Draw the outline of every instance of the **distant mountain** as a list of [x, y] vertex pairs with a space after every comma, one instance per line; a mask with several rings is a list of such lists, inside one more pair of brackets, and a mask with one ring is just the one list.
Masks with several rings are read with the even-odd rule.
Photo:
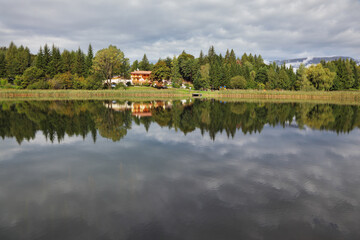
[[285, 64], [288, 68], [290, 65], [294, 67], [292, 68], [299, 68], [299, 67], [301, 63], [305, 65], [306, 67], [311, 65], [314, 64], [319, 64], [321, 60], [325, 60], [326, 62], [335, 60], [340, 59], [351, 59], [357, 62], [358, 65], [360, 62], [360, 61], [350, 57], [340, 56], [336, 56], [332, 57], [314, 57], [302, 58], [283, 60], [278, 60], [272, 61], [279, 65]]

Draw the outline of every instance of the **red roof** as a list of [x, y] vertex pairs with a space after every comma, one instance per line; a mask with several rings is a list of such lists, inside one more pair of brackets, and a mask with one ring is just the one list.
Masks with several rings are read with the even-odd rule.
[[131, 72], [131, 74], [137, 74], [150, 75], [151, 73], [151, 71], [133, 71], [135, 72]]

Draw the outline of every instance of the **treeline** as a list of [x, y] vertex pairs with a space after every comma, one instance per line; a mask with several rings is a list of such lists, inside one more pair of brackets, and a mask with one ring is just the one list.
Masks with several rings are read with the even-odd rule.
[[174, 58], [169, 67], [169, 59], [157, 61], [153, 69], [153, 77], [158, 80], [163, 79], [171, 79], [174, 85], [178, 85], [184, 80], [193, 83], [195, 89], [220, 89], [225, 87], [235, 89], [264, 89], [303, 90], [336, 90], [359, 89], [360, 73], [360, 68], [355, 61], [340, 59], [329, 62], [322, 61], [321, 64], [311, 66], [307, 68], [302, 64], [295, 72], [292, 66], [279, 66], [274, 63], [266, 65], [261, 55], [244, 54], [240, 57], [236, 56], [234, 50], [227, 51], [224, 56], [215, 52], [214, 47], [210, 47], [207, 56], [201, 51], [200, 56], [197, 58], [185, 52]]
[[178, 101], [174, 101], [171, 108], [158, 107], [151, 110], [151, 116], [139, 118], [132, 115], [131, 110], [117, 111], [112, 108], [112, 102], [92, 101], [49, 101], [19, 102], [15, 103], [7, 102], [0, 103], [0, 137], [15, 137], [18, 142], [35, 138], [37, 131], [41, 131], [51, 142], [63, 140], [66, 135], [86, 138], [89, 133], [95, 142], [98, 135], [116, 141], [121, 140], [128, 132], [132, 128], [132, 124], [142, 125], [147, 130], [155, 123], [160, 126], [176, 129], [186, 134], [199, 129], [203, 136], [206, 132], [214, 141], [218, 133], [226, 133], [228, 137], [234, 137], [237, 132], [241, 131], [245, 134], [261, 132], [265, 125], [275, 126], [280, 125], [284, 127], [290, 126], [302, 128], [306, 126], [316, 129], [334, 131], [338, 133], [347, 133], [360, 127], [360, 106], [339, 105], [286, 103], [281, 104], [263, 103], [222, 103], [218, 101], [203, 101], [197, 100], [192, 104], [182, 104]]
[[[96, 61], [91, 44], [90, 44], [86, 55], [79, 47], [77, 51], [71, 51], [65, 50], [61, 52], [54, 44], [51, 48], [46, 44], [44, 47], [40, 47], [39, 51], [36, 55], [32, 55], [27, 47], [25, 48], [22, 46], [18, 47], [12, 42], [8, 48], [4, 47], [0, 48], [0, 75], [2, 87], [34, 89], [100, 89], [104, 88], [103, 80], [105, 79], [101, 71], [94, 70], [94, 61]], [[129, 77], [130, 64], [128, 59], [123, 57], [116, 73], [125, 77]]]
[[[261, 55], [244, 54], [240, 57], [236, 56], [234, 50], [228, 50], [224, 55], [216, 53], [213, 45], [205, 55], [201, 50], [198, 58], [184, 51], [177, 57], [161, 59], [155, 64], [150, 63], [145, 53], [141, 61], [136, 60], [130, 65], [129, 59], [125, 57], [123, 52], [114, 46], [99, 50], [95, 56], [90, 44], [86, 55], [80, 48], [76, 51], [61, 50], [53, 45], [50, 49], [48, 45], [41, 47], [36, 55], [32, 55], [27, 47], [17, 47], [13, 42], [7, 47], [0, 48], [0, 87], [21, 88], [33, 89], [37, 88], [44, 89], [48, 88], [55, 89], [96, 89], [105, 88], [103, 80], [108, 80], [115, 75], [130, 79], [130, 72], [137, 70], [152, 70], [151, 79], [157, 81], [170, 80], [173, 87], [180, 87], [182, 83], [192, 84], [195, 89], [221, 89], [225, 88], [240, 89], [270, 89], [297, 90], [338, 90], [359, 89], [360, 73], [360, 68], [355, 61], [340, 59], [329, 62], [323, 61], [319, 64], [306, 68], [302, 64], [297, 71], [284, 65], [279, 66], [274, 63], [266, 64]], [[110, 87], [109, 80], [107, 86]]]

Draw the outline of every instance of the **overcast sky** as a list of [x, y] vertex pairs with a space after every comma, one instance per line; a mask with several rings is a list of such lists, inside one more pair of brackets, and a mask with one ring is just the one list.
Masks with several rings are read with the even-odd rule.
[[145, 52], [150, 60], [177, 55], [184, 49], [197, 57], [201, 49], [206, 53], [210, 45], [214, 45], [217, 53], [233, 48], [238, 56], [245, 52], [262, 55], [267, 60], [301, 57], [342, 55], [360, 58], [360, 0], [354, 0], [250, 0], [137, 0], [0, 0], [0, 46], [8, 46], [11, 41], [28, 46], [36, 54], [40, 46], [46, 43], [71, 50], [80, 47], [85, 51], [90, 42], [95, 51], [112, 44], [120, 48], [130, 60], [141, 59]]

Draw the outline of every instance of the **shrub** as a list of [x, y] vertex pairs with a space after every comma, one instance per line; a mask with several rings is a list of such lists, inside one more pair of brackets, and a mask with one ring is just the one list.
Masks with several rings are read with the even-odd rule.
[[27, 89], [48, 89], [49, 87], [48, 83], [44, 80], [39, 80], [41, 81], [38, 81], [27, 86]]
[[230, 87], [234, 89], [245, 89], [247, 85], [247, 83], [246, 79], [242, 76], [236, 76], [230, 79]]
[[7, 85], [8, 84], [8, 80], [6, 79], [0, 79], [0, 85], [3, 86]]

